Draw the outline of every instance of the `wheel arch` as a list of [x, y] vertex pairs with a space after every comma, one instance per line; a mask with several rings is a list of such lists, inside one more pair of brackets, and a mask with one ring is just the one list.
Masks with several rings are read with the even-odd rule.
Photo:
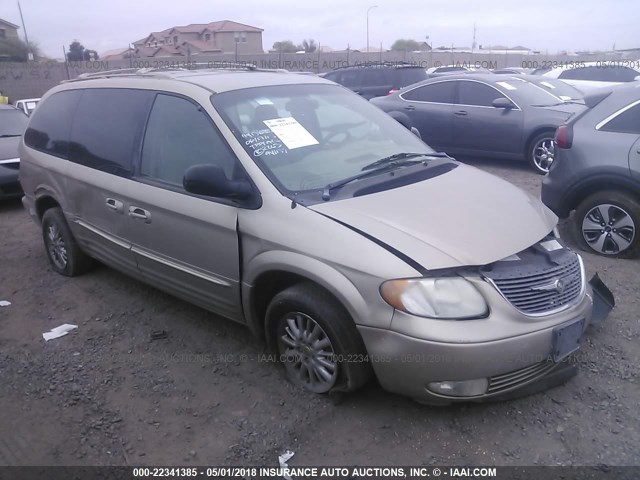
[[35, 210], [39, 221], [41, 222], [44, 215], [46, 211], [52, 208], [61, 207], [60, 203], [56, 199], [52, 194], [47, 191], [43, 191], [38, 193], [36, 197], [35, 204]]
[[[246, 322], [253, 334], [262, 339], [267, 337], [265, 329], [265, 313], [270, 301], [276, 294], [297, 283], [312, 283], [328, 293], [342, 306], [353, 321], [357, 324], [358, 315], [366, 314], [370, 310], [365, 300], [352, 282], [340, 272], [332, 267], [320, 261], [294, 252], [276, 251], [270, 251], [262, 254], [254, 258], [246, 270], [252, 273], [243, 280], [242, 289], [242, 299]], [[387, 322], [391, 323], [391, 311]]]
[[565, 203], [565, 207], [567, 214], [576, 209], [581, 202], [592, 194], [602, 191], [609, 190], [618, 190], [628, 194], [640, 202], [640, 183], [634, 180], [627, 175], [621, 174], [598, 174], [589, 177], [576, 185], [568, 195]]

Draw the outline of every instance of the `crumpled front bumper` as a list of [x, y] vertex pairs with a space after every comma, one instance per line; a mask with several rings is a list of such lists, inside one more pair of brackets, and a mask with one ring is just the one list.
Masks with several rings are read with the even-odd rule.
[[[554, 332], [559, 326], [555, 325], [523, 335], [477, 343], [454, 343], [436, 342], [413, 337], [395, 331], [362, 326], [358, 327], [366, 345], [373, 368], [380, 383], [387, 390], [411, 397], [420, 402], [435, 405], [444, 405], [456, 402], [477, 402], [506, 400], [538, 392], [565, 382], [578, 372], [570, 357], [554, 363], [553, 356]], [[560, 326], [569, 324], [578, 319], [584, 319], [584, 330], [590, 324], [600, 324], [608, 315], [615, 304], [613, 295], [596, 274], [589, 282], [587, 292], [582, 301], [571, 310], [572, 319], [562, 322]], [[484, 394], [464, 397], [443, 395], [429, 390], [429, 382], [477, 380], [487, 378], [489, 386]]]

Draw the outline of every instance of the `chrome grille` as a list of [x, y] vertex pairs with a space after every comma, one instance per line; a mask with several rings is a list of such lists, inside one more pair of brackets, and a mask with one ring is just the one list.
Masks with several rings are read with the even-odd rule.
[[489, 386], [486, 393], [491, 394], [500, 392], [511, 389], [529, 382], [545, 375], [557, 365], [552, 362], [548, 361], [544, 361], [515, 371], [499, 375], [494, 376], [489, 379]]
[[490, 277], [493, 283], [507, 300], [516, 308], [525, 314], [534, 315], [540, 315], [559, 310], [573, 303], [583, 292], [584, 285], [582, 261], [578, 255], [571, 253], [560, 265], [548, 265], [522, 276], [504, 275]]

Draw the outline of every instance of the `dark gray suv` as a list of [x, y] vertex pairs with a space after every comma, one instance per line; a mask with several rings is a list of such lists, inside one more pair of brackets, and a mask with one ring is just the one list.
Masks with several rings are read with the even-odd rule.
[[640, 81], [586, 97], [585, 102], [589, 109], [557, 129], [555, 137], [555, 159], [542, 187], [542, 201], [560, 217], [566, 217], [575, 209], [573, 223], [578, 241], [585, 250], [608, 256], [622, 255], [629, 257], [637, 256], [640, 252], [640, 162]]

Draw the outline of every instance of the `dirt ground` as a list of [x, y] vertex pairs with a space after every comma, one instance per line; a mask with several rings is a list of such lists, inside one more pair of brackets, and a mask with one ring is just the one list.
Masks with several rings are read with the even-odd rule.
[[[278, 365], [260, 359], [265, 347], [253, 339], [247, 329], [171, 297], [103, 266], [72, 280], [56, 274], [49, 268], [39, 231], [18, 202], [0, 203], [0, 298], [13, 304], [0, 309], [0, 465], [277, 465], [277, 456], [287, 450], [296, 452], [289, 465], [599, 465], [640, 465], [639, 297], [640, 288], [639, 261], [609, 259], [583, 254], [589, 276], [597, 271], [616, 296], [617, 306], [605, 323], [589, 330], [577, 359], [581, 373], [565, 385], [522, 399], [501, 403], [434, 408], [384, 391], [374, 382], [335, 405], [330, 399], [300, 392], [285, 381]], [[474, 161], [476, 165], [508, 180], [538, 196], [542, 177], [509, 162]], [[66, 322], [80, 327], [67, 336], [45, 343], [41, 333]], [[149, 334], [164, 329], [169, 337], [152, 341]], [[565, 240], [572, 245], [567, 228], [560, 228]]]

